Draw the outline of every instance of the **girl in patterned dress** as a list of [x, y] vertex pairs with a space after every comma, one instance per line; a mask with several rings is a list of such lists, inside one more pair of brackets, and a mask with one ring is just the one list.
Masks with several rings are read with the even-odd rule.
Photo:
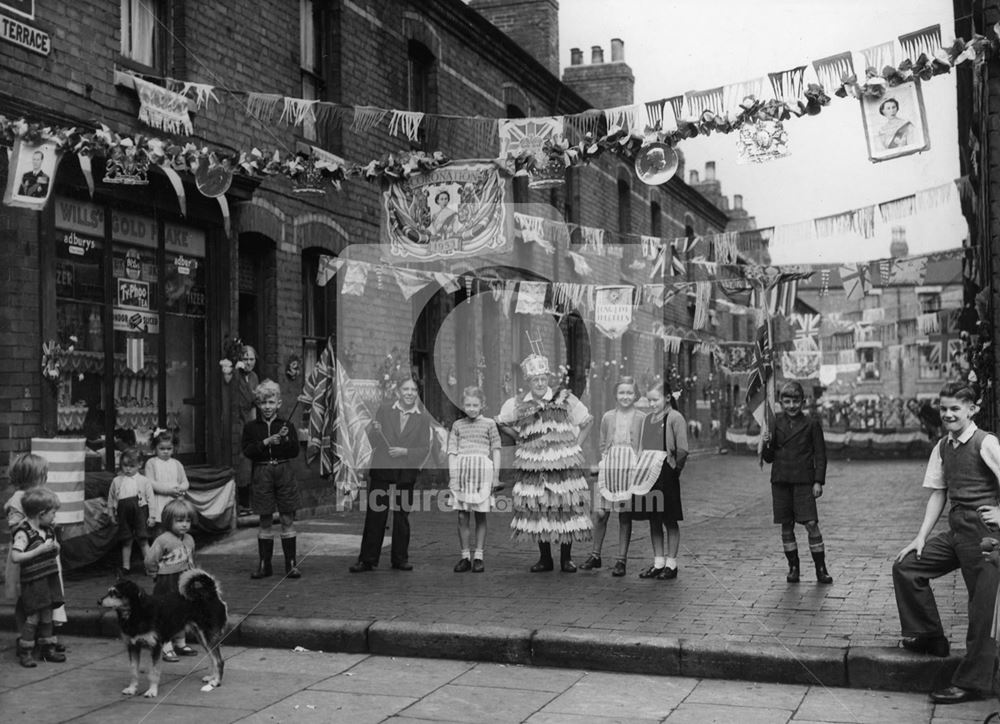
[[[500, 437], [496, 424], [492, 419], [482, 416], [485, 396], [479, 387], [470, 386], [463, 389], [463, 407], [467, 417], [455, 420], [448, 439], [449, 477], [454, 509], [458, 512], [458, 532], [462, 556], [454, 568], [454, 572], [481, 572], [485, 571], [483, 558], [487, 528], [487, 513], [491, 508], [491, 490], [499, 484], [500, 456]], [[470, 514], [475, 514], [475, 550], [470, 563]]]

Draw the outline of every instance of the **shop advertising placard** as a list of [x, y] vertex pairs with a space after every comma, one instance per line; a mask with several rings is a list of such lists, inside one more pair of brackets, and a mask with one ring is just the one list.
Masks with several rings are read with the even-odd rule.
[[113, 311], [113, 329], [117, 331], [134, 333], [139, 332], [150, 334], [159, 334], [159, 316], [154, 313], [144, 312], [116, 307]]

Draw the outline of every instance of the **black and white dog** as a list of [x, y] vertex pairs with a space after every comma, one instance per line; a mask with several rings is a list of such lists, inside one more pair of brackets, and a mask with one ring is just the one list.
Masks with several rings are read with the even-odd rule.
[[211, 659], [212, 673], [202, 678], [208, 687], [218, 687], [223, 677], [224, 663], [220, 648], [227, 621], [227, 607], [221, 596], [221, 587], [215, 578], [201, 569], [192, 569], [179, 576], [179, 594], [154, 596], [147, 593], [131, 580], [121, 578], [99, 601], [99, 605], [116, 611], [122, 637], [126, 644], [130, 662], [131, 680], [122, 693], [129, 697], [137, 693], [141, 650], [146, 647], [150, 650], [152, 662], [148, 677], [150, 686], [143, 696], [157, 697], [160, 675], [159, 666], [163, 644], [182, 631], [194, 632]]

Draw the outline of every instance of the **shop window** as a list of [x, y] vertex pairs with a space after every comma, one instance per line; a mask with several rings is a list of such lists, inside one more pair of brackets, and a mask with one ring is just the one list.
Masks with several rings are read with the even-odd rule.
[[941, 347], [940, 343], [926, 343], [917, 345], [918, 359], [918, 377], [921, 379], [937, 379], [942, 376], [941, 361]]
[[166, 71], [167, 45], [167, 0], [121, 0], [121, 55], [126, 59], [161, 72]]

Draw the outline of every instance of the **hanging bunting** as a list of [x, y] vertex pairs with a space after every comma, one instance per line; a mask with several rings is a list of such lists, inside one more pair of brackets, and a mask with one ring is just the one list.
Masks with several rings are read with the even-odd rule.
[[917, 315], [917, 324], [919, 333], [923, 335], [936, 334], [941, 333], [940, 318], [937, 312], [931, 312]]
[[892, 278], [892, 260], [888, 259], [879, 261], [879, 273], [881, 278], [882, 286], [887, 286], [890, 282]]
[[942, 47], [942, 42], [940, 24], [936, 24], [897, 37], [903, 52], [903, 60], [916, 61], [922, 53], [931, 56]]
[[145, 368], [144, 349], [144, 344], [142, 336], [136, 336], [126, 335], [126, 367], [135, 374], [139, 373]]
[[805, 380], [806, 379], [818, 379], [823, 353], [819, 350], [797, 350], [790, 351], [783, 351], [781, 361], [782, 373], [785, 379]]
[[787, 70], [767, 74], [775, 99], [793, 106], [798, 102], [799, 97], [803, 95], [804, 87], [804, 74], [806, 66], [800, 66]]
[[182, 86], [180, 94], [186, 96], [190, 91], [194, 91], [195, 95], [194, 103], [196, 108], [200, 109], [203, 105], [207, 106], [209, 100], [214, 100], [217, 104], [221, 102], [215, 94], [215, 87], [209, 84], [185, 81]]
[[652, 304], [658, 308], [664, 307], [665, 288], [665, 284], [643, 284], [643, 291], [644, 301]]
[[344, 260], [328, 255], [319, 255], [316, 282], [317, 286], [323, 287], [330, 281], [344, 264]]
[[576, 273], [582, 276], [589, 276], [594, 272], [583, 255], [569, 250], [568, 254], [572, 261]]
[[892, 271], [890, 277], [890, 283], [897, 285], [923, 285], [926, 277], [926, 270], [928, 261], [928, 257], [917, 257], [913, 258], [892, 260]]
[[606, 120], [609, 133], [619, 129], [626, 131], [631, 131], [636, 130], [637, 124], [637, 119], [640, 112], [640, 104], [631, 104], [603, 110]]
[[317, 100], [313, 100], [285, 97], [283, 109], [278, 123], [284, 122], [297, 127], [306, 124], [314, 124], [316, 119], [315, 112], [315, 107], [318, 102]]
[[825, 268], [820, 270], [820, 281], [821, 283], [819, 295], [822, 296], [826, 296], [829, 292], [829, 284], [831, 269]]
[[882, 221], [887, 223], [902, 220], [910, 217], [915, 214], [915, 205], [916, 199], [915, 195], [911, 195], [905, 197], [882, 203], [878, 205], [880, 216]]
[[354, 116], [349, 130], [361, 134], [368, 132], [381, 123], [381, 122], [388, 114], [388, 110], [373, 107], [361, 106], [354, 107]]
[[820, 239], [847, 234], [854, 230], [855, 226], [854, 217], [855, 212], [850, 211], [814, 219], [814, 234], [817, 239]]
[[591, 253], [600, 256], [604, 256], [605, 230], [603, 229], [584, 226], [580, 226], [581, 235], [583, 240], [583, 251]]
[[555, 254], [555, 247], [543, 237], [543, 232], [545, 221], [542, 217], [528, 215], [515, 212], [513, 215], [515, 223], [520, 230], [522, 241], [526, 243], [534, 242], [540, 246], [549, 254]]
[[918, 191], [915, 195], [915, 209], [918, 213], [935, 209], [945, 205], [950, 202], [953, 196], [955, 186], [954, 181], [931, 188]]
[[875, 235], [875, 206], [867, 206], [855, 210], [853, 217], [854, 230], [866, 239], [872, 239]]
[[849, 264], [839, 266], [839, 271], [842, 284], [848, 300], [853, 300], [860, 299], [868, 293], [869, 283], [868, 274], [869, 270], [867, 264]]
[[500, 158], [504, 159], [526, 155], [532, 156], [539, 162], [543, 164], [548, 161], [544, 149], [546, 143], [550, 143], [560, 137], [563, 129], [563, 116], [558, 116], [532, 118], [504, 119], [497, 120], [497, 128], [500, 144]]
[[634, 287], [625, 285], [600, 286], [595, 289], [594, 308], [594, 321], [596, 328], [606, 336], [612, 339], [620, 338], [628, 328], [632, 320]]
[[517, 289], [517, 281], [505, 281], [503, 289], [501, 303], [501, 309], [505, 318], [509, 318], [511, 305]]
[[547, 285], [545, 282], [522, 282], [518, 282], [517, 301], [515, 313], [534, 315], [541, 315], [544, 311], [544, 303]]
[[140, 102], [138, 118], [149, 126], [174, 134], [185, 134], [190, 136], [193, 132], [193, 126], [189, 115], [190, 101], [180, 94], [132, 75], [131, 81], [138, 95]]
[[367, 279], [369, 267], [368, 263], [358, 262], [348, 262], [346, 265], [344, 278], [341, 291], [342, 295], [360, 296], [364, 295]]
[[861, 51], [866, 63], [866, 68], [873, 68], [880, 73], [885, 66], [894, 66], [894, 44], [891, 40], [883, 43], [872, 46]]
[[666, 98], [661, 100], [653, 101], [645, 103], [647, 126], [655, 130], [661, 130], [665, 128], [664, 121], [664, 115], [665, 107], [667, 103]]
[[708, 111], [718, 115], [724, 114], [725, 110], [723, 106], [723, 87], [719, 87], [708, 90], [698, 91], [692, 91], [685, 93], [684, 97], [686, 102], [688, 114], [691, 118], [700, 118], [704, 112]]
[[604, 115], [602, 111], [598, 109], [589, 109], [581, 113], [569, 115], [564, 117], [564, 128], [572, 130], [575, 134], [566, 133], [566, 135], [578, 142], [588, 135], [594, 136], [597, 135], [601, 121]]
[[762, 76], [757, 78], [727, 85], [723, 87], [723, 107], [726, 113], [737, 115], [743, 108], [752, 106], [754, 101], [760, 100], [764, 96], [765, 78]]
[[405, 300], [409, 301], [413, 296], [427, 286], [431, 280], [427, 273], [401, 268], [393, 268], [392, 271], [394, 277]]
[[645, 235], [641, 235], [640, 238], [641, 253], [644, 260], [651, 261], [655, 260], [659, 254], [662, 241], [659, 237]]
[[711, 294], [712, 282], [700, 281], [695, 283], [695, 310], [692, 328], [696, 330], [704, 329], [708, 320], [709, 303]]
[[670, 274], [673, 276], [685, 276], [687, 272], [686, 265], [682, 257], [682, 249], [686, 246], [687, 238], [676, 238], [670, 242], [668, 246], [664, 247], [664, 251], [670, 255]]
[[826, 89], [835, 89], [841, 85], [845, 76], [855, 76], [852, 52], [844, 52], [813, 61], [813, 66], [819, 83]]
[[736, 263], [738, 257], [737, 242], [738, 232], [727, 232], [715, 235], [712, 239], [713, 243], [713, 256], [716, 262], [724, 264], [732, 264]]
[[421, 112], [392, 110], [389, 125], [388, 132], [390, 136], [403, 135], [411, 141], [417, 141], [419, 133], [420, 126], [425, 114]]
[[684, 117], [683, 114], [685, 99], [685, 95], [679, 95], [667, 99], [667, 101], [674, 117], [674, 124], [676, 127]]
[[880, 307], [879, 307], [862, 310], [862, 322], [865, 324], [872, 324], [884, 321], [885, 317], [885, 309]]
[[247, 96], [246, 109], [246, 113], [251, 117], [262, 121], [266, 123], [270, 123], [277, 106], [282, 100], [282, 96], [275, 94], [249, 92]]
[[434, 279], [444, 292], [451, 294], [457, 292], [460, 288], [457, 276], [451, 273], [438, 271], [439, 272], [431, 272]]

